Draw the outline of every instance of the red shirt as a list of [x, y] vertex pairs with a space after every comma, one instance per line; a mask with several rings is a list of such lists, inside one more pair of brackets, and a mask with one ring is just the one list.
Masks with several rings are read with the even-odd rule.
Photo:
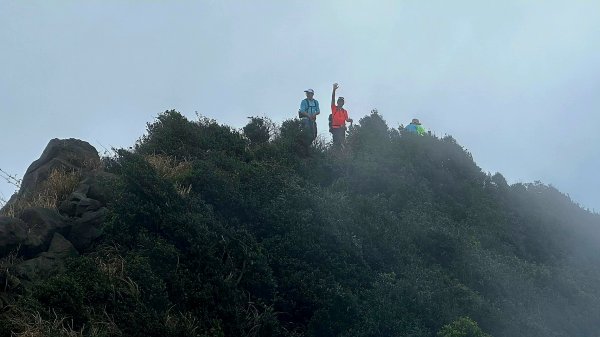
[[348, 114], [346, 110], [335, 105], [331, 105], [332, 115], [332, 128], [337, 128], [344, 127], [345, 123], [348, 118]]

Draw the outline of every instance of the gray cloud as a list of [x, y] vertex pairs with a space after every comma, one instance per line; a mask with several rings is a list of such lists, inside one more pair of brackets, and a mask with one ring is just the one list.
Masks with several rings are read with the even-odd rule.
[[[600, 180], [595, 177], [600, 163], [599, 137], [596, 128], [600, 121], [600, 57], [600, 3], [588, 1], [559, 1], [527, 2], [514, 0], [493, 3], [478, 1], [350, 1], [262, 1], [148, 2], [126, 1], [64, 2], [57, 3], [9, 1], [0, 2], [0, 67], [0, 168], [22, 175], [29, 163], [38, 157], [50, 137], [78, 137], [97, 145], [130, 147], [156, 113], [173, 107], [193, 118], [195, 111], [237, 127], [243, 126], [248, 115], [265, 114], [279, 122], [294, 115], [305, 88], [314, 88], [323, 106], [327, 106], [331, 83], [338, 81], [352, 117], [360, 117], [376, 106], [392, 127], [417, 117], [438, 134], [449, 133], [468, 149], [485, 171], [501, 171], [511, 182], [540, 180], [553, 184], [585, 206], [600, 210]], [[327, 137], [325, 118], [320, 118], [320, 131]], [[0, 190], [5, 196], [12, 191], [10, 186], [0, 184]]]

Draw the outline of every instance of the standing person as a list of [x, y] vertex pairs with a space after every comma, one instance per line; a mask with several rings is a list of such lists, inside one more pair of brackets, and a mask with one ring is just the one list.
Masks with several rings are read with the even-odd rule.
[[423, 136], [426, 132], [426, 131], [419, 121], [420, 120], [415, 118], [413, 119], [412, 119], [411, 123], [405, 127], [405, 130], [411, 133], [414, 133], [418, 135]]
[[304, 91], [307, 98], [301, 101], [300, 110], [298, 111], [299, 117], [303, 119], [305, 127], [310, 137], [310, 141], [311, 143], [316, 139], [317, 133], [316, 117], [320, 114], [319, 104], [317, 100], [312, 97], [314, 97], [314, 93], [313, 89], [308, 89]]
[[345, 142], [346, 130], [346, 121], [351, 123], [354, 121], [348, 117], [348, 113], [343, 107], [345, 102], [344, 97], [338, 97], [336, 106], [336, 91], [339, 87], [338, 83], [334, 83], [333, 86], [331, 102], [331, 109], [332, 113], [330, 117], [330, 132], [332, 133], [333, 143], [335, 147], [339, 147], [343, 146]]

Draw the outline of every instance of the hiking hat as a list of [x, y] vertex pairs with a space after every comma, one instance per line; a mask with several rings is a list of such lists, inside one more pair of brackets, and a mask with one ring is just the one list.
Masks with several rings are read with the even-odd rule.
[[310, 93], [314, 94], [314, 93], [313, 89], [308, 89], [303, 92]]
[[412, 119], [411, 123], [414, 124], [421, 125], [421, 124], [419, 120], [420, 119], [413, 118], [415, 119]]

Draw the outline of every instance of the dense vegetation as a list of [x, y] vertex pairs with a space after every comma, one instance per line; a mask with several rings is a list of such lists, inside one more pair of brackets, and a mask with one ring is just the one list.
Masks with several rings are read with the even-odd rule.
[[377, 112], [365, 117], [350, 129], [346, 150], [335, 151], [320, 143], [307, 149], [299, 121], [290, 120], [277, 127], [265, 119], [253, 118], [241, 132], [207, 119], [190, 121], [173, 110], [159, 115], [133, 149], [105, 159], [105, 169], [117, 175], [104, 235], [94, 248], [69, 262], [67, 270], [35, 284], [19, 296], [11, 312], [0, 320], [0, 336], [6, 336], [33, 312], [38, 320], [93, 336], [341, 336], [346, 337], [389, 336], [488, 336], [503, 337], [598, 336], [600, 311], [600, 217], [582, 209], [552, 187], [540, 183], [508, 185], [502, 176], [483, 173], [470, 156], [453, 138], [419, 137], [388, 126]]

